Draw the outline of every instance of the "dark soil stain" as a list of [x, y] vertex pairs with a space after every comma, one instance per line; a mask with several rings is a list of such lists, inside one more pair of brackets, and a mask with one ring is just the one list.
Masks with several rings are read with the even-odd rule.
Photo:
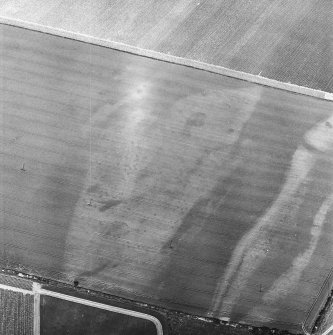
[[110, 234], [114, 236], [119, 237], [128, 233], [129, 231], [129, 226], [124, 222], [120, 221], [116, 221], [112, 223], [110, 229]]
[[194, 114], [193, 113], [192, 117], [191, 117], [187, 120], [186, 125], [189, 126], [199, 127], [204, 125], [205, 124], [205, 120], [206, 116], [205, 114], [201, 112], [198, 112]]
[[197, 112], [190, 116], [186, 121], [183, 132], [185, 134], [183, 135], [189, 136], [191, 135], [191, 131], [192, 127], [200, 127], [204, 126], [206, 117], [205, 113], [199, 112]]
[[79, 275], [80, 278], [85, 277], [95, 276], [99, 273], [105, 269], [110, 266], [111, 268], [115, 267], [114, 265], [110, 264], [112, 262], [103, 262], [103, 263], [91, 270], [85, 271]]
[[90, 186], [87, 191], [89, 192], [87, 193], [98, 193], [100, 189], [100, 185], [99, 184], [95, 184], [95, 185]]
[[99, 208], [99, 211], [103, 212], [122, 203], [122, 200], [110, 200], [101, 202], [99, 202], [103, 204], [103, 206]]

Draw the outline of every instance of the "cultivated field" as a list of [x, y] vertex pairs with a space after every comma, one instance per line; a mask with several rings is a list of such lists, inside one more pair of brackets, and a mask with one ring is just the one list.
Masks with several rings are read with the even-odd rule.
[[149, 50], [161, 52], [161, 57], [172, 55], [184, 58], [190, 63], [194, 60], [284, 82], [333, 93], [333, 2], [329, 0], [258, 0], [254, 1], [232, 0], [216, 1], [208, 0], [155, 0], [135, 1], [127, 0], [117, 1], [101, 0], [97, 1], [85, 0], [78, 1], [56, 0], [2, 0], [0, 6], [0, 16], [21, 20], [88, 35], [114, 42], [119, 42]]
[[261, 86], [214, 74], [17, 28], [1, 25], [1, 171], [1, 266], [69, 282], [77, 279], [81, 286], [200, 315], [297, 331], [332, 264], [333, 140], [333, 103]]

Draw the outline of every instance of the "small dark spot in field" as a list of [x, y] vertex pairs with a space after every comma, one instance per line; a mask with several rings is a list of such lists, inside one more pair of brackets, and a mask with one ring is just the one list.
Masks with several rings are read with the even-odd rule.
[[97, 184], [93, 185], [88, 188], [88, 193], [96, 193], [100, 190], [100, 186]]
[[198, 113], [194, 113], [186, 122], [187, 127], [188, 126], [199, 127], [203, 126], [205, 124], [205, 120], [206, 116], [205, 114], [201, 112], [196, 112]]
[[117, 238], [126, 235], [130, 230], [128, 226], [125, 222], [117, 221], [115, 221], [111, 223], [104, 227], [101, 227], [100, 234], [105, 237], [109, 237], [111, 236], [115, 238]]
[[105, 206], [100, 207], [99, 210], [103, 212], [115, 206], [119, 205], [122, 201], [120, 200], [107, 200], [109, 201], [100, 202]]
[[78, 287], [79, 283], [79, 281], [78, 280], [74, 280], [73, 285], [74, 283], [74, 287]]
[[329, 128], [332, 128], [332, 124], [328, 121], [324, 124]]
[[84, 271], [84, 272], [80, 274], [80, 277], [91, 277], [95, 276], [99, 273], [103, 271], [105, 269], [110, 265], [110, 262], [106, 261], [108, 262], [103, 262], [96, 267], [91, 270]]

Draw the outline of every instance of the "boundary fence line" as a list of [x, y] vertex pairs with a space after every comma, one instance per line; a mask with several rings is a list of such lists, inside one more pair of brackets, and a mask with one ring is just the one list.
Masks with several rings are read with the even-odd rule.
[[327, 301], [327, 300], [331, 294], [333, 287], [333, 268], [332, 268], [326, 278], [322, 285], [320, 290], [316, 298], [307, 313], [304, 322], [303, 321], [302, 326], [303, 332], [307, 335], [311, 335], [313, 331], [313, 328], [317, 319], [318, 319], [320, 311], [323, 309]]
[[89, 35], [37, 23], [0, 15], [0, 24], [4, 24], [40, 32], [92, 44], [117, 50], [145, 57], [201, 70], [230, 77], [257, 84], [273, 88], [313, 97], [329, 101], [333, 101], [333, 93], [297, 85], [272, 79], [249, 73], [243, 72], [220, 66], [200, 61], [164, 53], [148, 49], [144, 49], [139, 47], [121, 42], [99, 38]]

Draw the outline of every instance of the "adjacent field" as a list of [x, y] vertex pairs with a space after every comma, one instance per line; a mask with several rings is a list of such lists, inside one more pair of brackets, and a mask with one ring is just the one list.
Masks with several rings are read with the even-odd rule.
[[0, 333], [3, 335], [33, 335], [33, 296], [11, 291], [7, 291], [3, 289], [0, 289]]
[[157, 335], [156, 328], [152, 322], [129, 316], [110, 312], [91, 307], [46, 296], [41, 296], [41, 334], [50, 335], [66, 334], [77, 335], [106, 335], [111, 334], [118, 335]]
[[[169, 334], [167, 330], [163, 331], [161, 322], [154, 316], [139, 311], [134, 302], [120, 302], [119, 298], [112, 301], [104, 298], [104, 303], [96, 294], [89, 291], [79, 293], [79, 289], [53, 282], [53, 286], [48, 284], [46, 289], [39, 283], [21, 279], [24, 275], [20, 273], [20, 278], [13, 276], [0, 275], [0, 330], [2, 335], [50, 335], [55, 334], [60, 335], [77, 334], [82, 335], [86, 334], [103, 335], [112, 333], [114, 335], [120, 334], [125, 335], [156, 335]], [[162, 317], [162, 315], [146, 308], [148, 312]], [[123, 308], [126, 304], [130, 309]]]
[[254, 1], [232, 0], [217, 1], [207, 0], [155, 0], [137, 1], [125, 0], [117, 1], [101, 0], [97, 1], [85, 0], [76, 1], [56, 0], [3, 0], [0, 5], [0, 16], [31, 22], [76, 33], [87, 34], [95, 37], [159, 52], [165, 55], [175, 55], [186, 59], [190, 62], [194, 60], [284, 82], [333, 93], [333, 2], [329, 0], [258, 0]]
[[2, 25], [1, 30], [1, 174], [1, 265], [68, 282], [79, 281], [81, 286], [196, 314], [297, 331], [332, 264], [333, 140], [333, 103], [247, 83], [234, 79], [48, 35]]

